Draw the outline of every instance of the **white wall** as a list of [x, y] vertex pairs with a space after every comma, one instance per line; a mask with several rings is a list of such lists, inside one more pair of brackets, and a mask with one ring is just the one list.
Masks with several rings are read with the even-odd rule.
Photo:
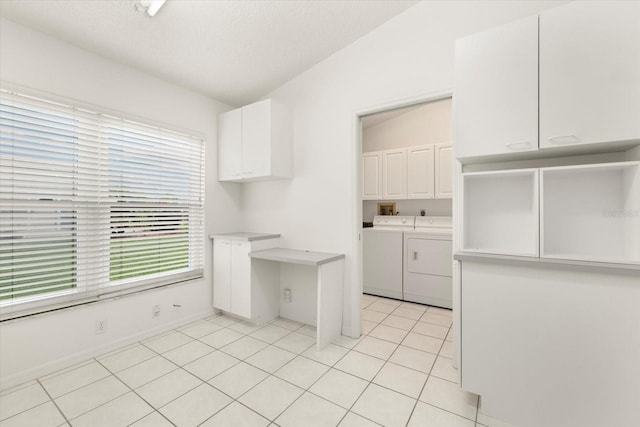
[[[427, 216], [452, 216], [452, 203], [451, 199], [414, 199], [410, 200], [386, 200], [382, 203], [392, 202], [396, 202], [396, 210], [399, 215], [420, 216], [420, 209], [424, 209]], [[363, 221], [371, 222], [377, 213], [377, 206], [380, 201], [374, 200], [366, 200], [362, 202], [362, 215]]]
[[[0, 23], [0, 79], [11, 84], [49, 93], [103, 109], [117, 111], [128, 117], [164, 124], [174, 128], [180, 128], [203, 136], [206, 140], [206, 234], [239, 229], [238, 213], [241, 200], [241, 187], [233, 184], [220, 186], [216, 179], [216, 113], [229, 107], [210, 99], [92, 54], [2, 19]], [[6, 388], [105, 351], [134, 341], [211, 312], [211, 244], [207, 238], [205, 275], [203, 279], [113, 300], [28, 318], [4, 322], [0, 326], [0, 387]], [[94, 321], [107, 318], [107, 333], [95, 336]], [[151, 306], [155, 304], [161, 304], [161, 316], [151, 319]], [[168, 312], [172, 303], [182, 304], [182, 308], [176, 312]]]
[[[527, 16], [558, 4], [557, 2], [529, 1], [508, 2], [498, 1], [421, 2], [279, 88], [270, 95], [291, 107], [294, 115], [294, 178], [290, 181], [245, 184], [243, 196], [243, 223], [249, 230], [281, 233], [283, 246], [346, 253], [344, 329], [346, 333], [359, 332], [359, 268], [358, 233], [361, 220], [360, 188], [356, 188], [361, 148], [356, 142], [356, 113], [431, 92], [445, 90], [453, 87], [454, 42], [457, 38]], [[293, 288], [294, 294], [306, 290]]]
[[425, 103], [393, 118], [363, 129], [362, 134], [362, 149], [364, 153], [389, 149], [400, 148], [429, 144], [444, 143], [452, 143], [452, 111], [451, 98]]

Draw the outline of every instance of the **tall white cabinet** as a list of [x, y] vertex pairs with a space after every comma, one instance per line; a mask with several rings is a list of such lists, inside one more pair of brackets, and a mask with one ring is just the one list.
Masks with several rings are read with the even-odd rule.
[[[484, 33], [467, 37], [457, 42], [456, 65], [455, 155], [460, 162], [455, 184], [460, 196], [454, 200], [457, 231], [455, 259], [459, 261], [456, 287], [458, 310], [455, 322], [462, 389], [481, 395], [483, 413], [518, 426], [565, 426], [640, 425], [640, 413], [632, 397], [640, 395], [640, 374], [635, 373], [640, 354], [640, 336], [628, 325], [640, 322], [638, 311], [627, 301], [640, 297], [640, 59], [640, 2], [572, 2]], [[518, 132], [528, 127], [527, 136]], [[610, 357], [614, 364], [602, 363]]]
[[284, 178], [290, 178], [292, 174], [292, 127], [291, 114], [287, 107], [271, 99], [267, 99], [218, 115], [218, 181], [240, 182]]

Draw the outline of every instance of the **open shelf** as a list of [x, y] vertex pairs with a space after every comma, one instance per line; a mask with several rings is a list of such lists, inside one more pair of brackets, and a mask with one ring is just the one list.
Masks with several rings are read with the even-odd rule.
[[620, 162], [614, 163], [546, 168], [541, 168], [541, 257], [623, 263], [640, 263], [640, 162]]
[[463, 202], [464, 218], [463, 251], [526, 256], [538, 256], [538, 169], [520, 169], [503, 171], [468, 173], [463, 174], [464, 198]]

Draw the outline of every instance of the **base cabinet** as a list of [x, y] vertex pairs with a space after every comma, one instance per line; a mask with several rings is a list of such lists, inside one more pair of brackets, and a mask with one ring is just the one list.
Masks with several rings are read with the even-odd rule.
[[637, 327], [640, 323], [638, 270], [618, 271], [611, 269], [597, 270], [576, 266], [531, 263], [509, 264], [498, 262], [482, 262], [462, 261], [461, 314], [461, 388], [482, 395], [482, 409], [485, 414], [522, 427], [545, 426], [572, 426], [591, 427], [640, 425], [638, 398], [640, 394], [640, 335]]
[[213, 307], [225, 312], [260, 323], [278, 316], [279, 276], [279, 270], [274, 265], [261, 260], [252, 260], [249, 256], [250, 252], [279, 246], [279, 239], [270, 239], [255, 241], [248, 241], [219, 238], [215, 238], [213, 245], [214, 250], [213, 257]]

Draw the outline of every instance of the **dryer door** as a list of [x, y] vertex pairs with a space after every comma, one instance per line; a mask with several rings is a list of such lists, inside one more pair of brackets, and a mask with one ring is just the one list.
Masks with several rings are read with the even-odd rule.
[[425, 237], [411, 237], [407, 239], [407, 268], [408, 272], [413, 273], [446, 276], [452, 277], [452, 242], [449, 240], [444, 240]]

